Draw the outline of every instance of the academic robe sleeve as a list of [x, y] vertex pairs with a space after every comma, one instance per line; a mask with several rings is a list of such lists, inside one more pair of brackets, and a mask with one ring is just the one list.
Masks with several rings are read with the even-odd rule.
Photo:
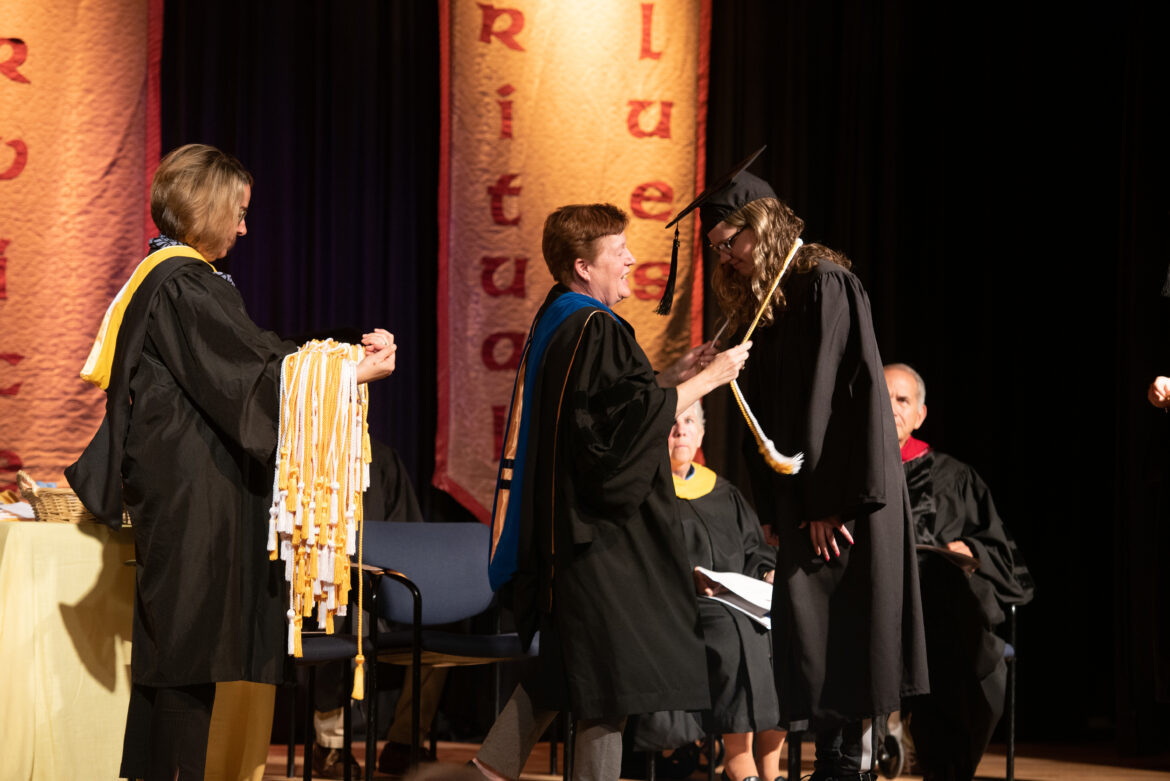
[[677, 402], [677, 391], [659, 387], [649, 362], [636, 341], [630, 327], [605, 313], [596, 313], [585, 325], [567, 388], [568, 437], [571, 443], [568, 453], [578, 488], [578, 504], [573, 515], [573, 537], [580, 543], [593, 538], [588, 526], [601, 522], [620, 523], [633, 515], [651, 491], [653, 480], [666, 461], [664, 456]]
[[739, 523], [744, 554], [744, 566], [742, 574], [761, 579], [768, 571], [776, 568], [776, 549], [767, 544], [757, 516], [740, 492], [733, 487], [730, 492]]
[[248, 318], [240, 294], [230, 283], [196, 264], [176, 272], [162, 287], [154, 308], [144, 360], [156, 359], [161, 361], [197, 409], [223, 434], [259, 461], [267, 462], [274, 454], [278, 429], [281, 363], [285, 355], [295, 351], [295, 346], [260, 328]]
[[810, 288], [802, 319], [805, 331], [802, 336], [803, 359], [811, 380], [803, 409], [786, 410], [786, 414], [801, 416], [804, 466], [797, 478], [802, 484], [804, 517], [792, 520], [798, 523], [836, 515], [845, 522], [874, 511], [898, 497], [886, 497], [885, 460], [891, 452], [887, 446], [887, 429], [893, 426], [881, 360], [873, 332], [868, 299], [856, 276], [845, 272], [820, 274]]
[[371, 436], [370, 484], [363, 497], [363, 513], [366, 520], [401, 522], [420, 522], [424, 520], [415, 492], [407, 471], [399, 455], [393, 448]]
[[955, 493], [963, 505], [955, 509], [964, 522], [960, 538], [980, 561], [978, 575], [990, 583], [994, 589], [996, 598], [1003, 604], [1023, 604], [1031, 599], [1033, 588], [1030, 575], [1011, 537], [997, 511], [989, 489], [975, 471], [968, 466]]

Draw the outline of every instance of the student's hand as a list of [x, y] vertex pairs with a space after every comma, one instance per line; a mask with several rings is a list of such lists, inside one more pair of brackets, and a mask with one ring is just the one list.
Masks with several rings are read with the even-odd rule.
[[840, 551], [835, 534], [840, 534], [850, 545], [854, 544], [854, 540], [842, 521], [835, 515], [828, 518], [802, 523], [800, 528], [809, 527], [810, 539], [815, 554], [826, 561], [830, 561], [830, 551], [835, 559], [840, 557]]

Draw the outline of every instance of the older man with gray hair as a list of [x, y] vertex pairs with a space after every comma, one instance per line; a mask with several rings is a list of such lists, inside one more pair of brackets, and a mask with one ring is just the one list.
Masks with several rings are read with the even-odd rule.
[[986, 484], [971, 467], [938, 451], [912, 436], [927, 418], [925, 383], [920, 374], [906, 364], [897, 363], [884, 366], [909, 491], [920, 554], [919, 570], [930, 675], [930, 693], [907, 701], [910, 731], [924, 779], [947, 780], [972, 779], [1003, 708], [1006, 678], [1003, 641], [992, 632], [1004, 619], [1003, 606], [1027, 603], [1032, 597], [1032, 580], [1021, 556], [997, 512]]

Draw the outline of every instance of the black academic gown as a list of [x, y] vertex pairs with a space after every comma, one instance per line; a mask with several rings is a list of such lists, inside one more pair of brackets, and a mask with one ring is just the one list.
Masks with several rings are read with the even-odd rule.
[[[701, 714], [674, 711], [640, 715], [635, 725], [632, 748], [639, 751], [660, 751], [684, 745], [711, 733], [743, 734], [775, 728], [779, 723], [779, 708], [773, 675], [770, 633], [765, 628], [742, 613], [712, 599], [699, 598], [700, 621], [706, 650], [708, 683], [712, 707]], [[694, 490], [680, 490], [680, 514], [689, 563], [715, 571], [730, 572], [761, 578], [775, 567], [776, 550], [767, 544], [756, 515], [737, 488], [716, 475], [708, 493], [688, 498], [681, 496]], [[676, 488], [689, 485], [675, 478]]]
[[[771, 637], [765, 628], [741, 612], [709, 599], [699, 599], [700, 617], [707, 654], [708, 678], [712, 701], [707, 731], [738, 734], [775, 728], [779, 723], [779, 708], [772, 669]], [[680, 499], [682, 522], [690, 564], [716, 571], [735, 572], [760, 579], [775, 567], [776, 551], [766, 543], [757, 517], [738, 489], [721, 477], [717, 477], [713, 491], [696, 499]]]
[[910, 727], [921, 767], [937, 779], [972, 779], [1003, 709], [1007, 669], [1003, 658], [1004, 642], [992, 630], [1004, 620], [1003, 605], [1028, 603], [1034, 593], [1030, 573], [997, 511], [987, 486], [971, 467], [942, 453], [928, 451], [904, 464], [919, 543], [943, 547], [954, 540], [964, 541], [981, 564], [970, 577], [941, 556], [927, 552], [919, 555], [931, 688], [930, 695], [909, 699]]
[[[127, 427], [119, 464], [105, 463], [89, 449], [68, 476], [84, 500], [99, 483], [120, 490], [134, 527], [136, 583], [131, 676], [137, 686], [164, 687], [238, 680], [278, 684], [285, 680], [288, 591], [280, 562], [270, 562], [266, 548], [278, 422], [280, 361], [296, 347], [257, 327], [248, 317], [238, 291], [203, 262], [185, 262], [176, 271], [163, 264], [151, 276], [167, 270], [166, 280], [149, 294], [139, 291], [128, 307], [115, 355], [114, 374], [128, 378], [128, 393], [108, 400], [106, 419], [122, 417]], [[136, 329], [141, 335], [141, 352], [122, 348]], [[113, 381], [109, 391], [116, 394], [119, 382]]]
[[[893, 420], [866, 294], [854, 274], [823, 259], [810, 272], [791, 275], [783, 284], [788, 305], [772, 325], [756, 331], [752, 353], [739, 382], [764, 431], [783, 454], [804, 453], [804, 466], [796, 476], [772, 473], [747, 436], [748, 462], [760, 520], [771, 523], [780, 539], [772, 614], [775, 670], [783, 722], [793, 729], [830, 727], [898, 710], [903, 696], [926, 692], [928, 685], [913, 531]], [[814, 555], [807, 530], [800, 523], [839, 515], [856, 541], [852, 548], [843, 542], [840, 560], [826, 562]]]
[[[666, 443], [678, 402], [675, 390], [660, 388], [629, 323], [589, 306], [570, 315], [556, 331], [546, 351], [533, 398], [527, 457], [532, 470], [524, 479], [517, 570], [511, 585], [518, 627], [525, 636], [541, 630], [538, 680], [528, 688], [539, 708], [571, 710], [576, 718], [591, 719], [670, 709], [697, 710], [708, 706], [707, 688], [694, 587], [683, 544]], [[567, 290], [556, 285], [546, 299], [545, 306]]]

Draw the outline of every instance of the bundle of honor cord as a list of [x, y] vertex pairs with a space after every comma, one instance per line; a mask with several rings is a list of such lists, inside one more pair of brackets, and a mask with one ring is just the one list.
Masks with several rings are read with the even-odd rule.
[[[285, 562], [285, 576], [290, 585], [288, 654], [301, 657], [301, 623], [316, 610], [318, 626], [332, 635], [335, 616], [345, 616], [350, 592], [350, 556], [361, 553], [362, 494], [369, 484], [370, 446], [367, 425], [368, 396], [366, 386], [357, 382], [357, 366], [364, 354], [360, 346], [315, 339], [286, 357], [282, 364], [278, 445], [268, 543], [271, 559]], [[363, 658], [359, 647], [353, 697], [361, 699]], [[361, 638], [361, 592], [359, 588], [357, 637]]]

